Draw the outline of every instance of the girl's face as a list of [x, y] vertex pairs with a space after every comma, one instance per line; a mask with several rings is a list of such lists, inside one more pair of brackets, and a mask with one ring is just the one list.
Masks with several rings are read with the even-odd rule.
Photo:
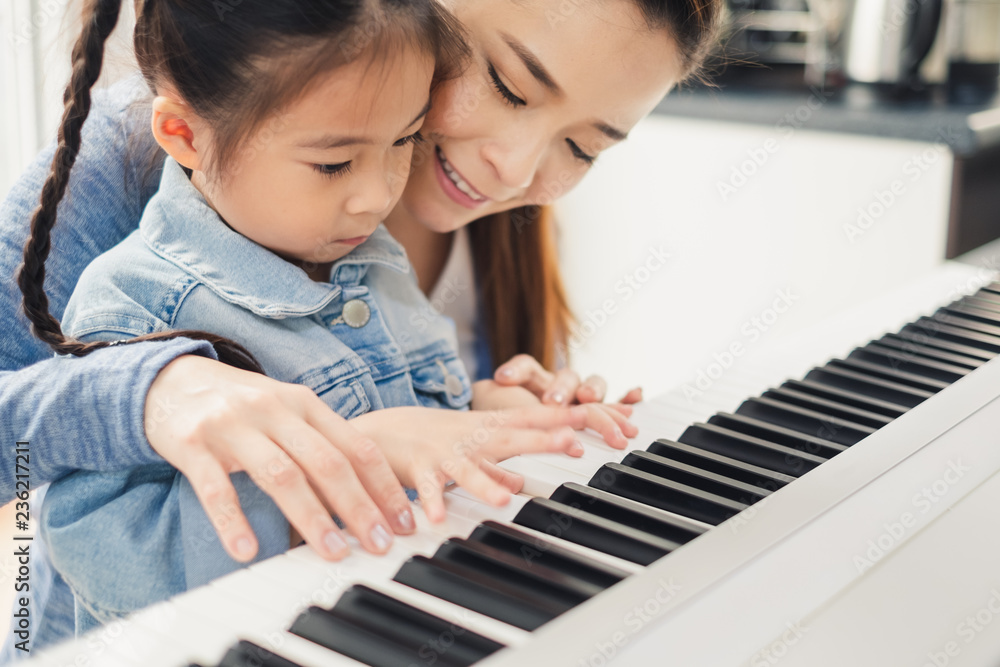
[[[406, 182], [414, 145], [428, 109], [434, 65], [433, 57], [413, 51], [383, 60], [364, 58], [333, 71], [295, 102], [260, 127], [227, 167], [223, 179], [210, 179], [198, 171], [192, 181], [231, 228], [281, 256], [303, 266], [326, 264], [345, 256], [372, 233], [398, 201]], [[211, 132], [194, 134], [209, 146]]]
[[399, 205], [430, 229], [440, 232], [451, 231], [483, 216], [521, 206], [549, 203], [574, 188], [603, 150], [620, 141], [638, 121], [648, 114], [681, 76], [681, 61], [667, 31], [650, 31], [632, 0], [453, 0], [449, 5], [468, 31], [473, 59], [460, 78], [441, 84], [422, 133], [429, 138], [414, 157], [413, 172]]

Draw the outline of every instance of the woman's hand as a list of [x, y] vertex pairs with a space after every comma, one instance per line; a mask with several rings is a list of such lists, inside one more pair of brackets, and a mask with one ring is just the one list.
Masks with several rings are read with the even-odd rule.
[[[638, 433], [638, 428], [627, 419], [632, 409], [621, 405], [612, 405], [597, 402], [581, 404], [585, 417], [582, 427], [598, 432], [608, 445], [617, 449], [624, 449], [627, 445], [627, 438], [635, 437]], [[540, 405], [540, 400], [536, 395], [522, 386], [503, 386], [492, 380], [482, 380], [473, 384], [473, 393], [472, 406], [473, 410], [493, 410]]]
[[188, 478], [228, 553], [239, 562], [249, 561], [257, 552], [257, 543], [228, 474], [245, 470], [254, 482], [272, 497], [294, 529], [324, 558], [335, 560], [348, 554], [348, 545], [330, 515], [336, 513], [369, 552], [384, 553], [391, 545], [392, 533], [412, 534], [415, 524], [408, 499], [379, 447], [325, 405], [308, 387], [280, 382], [259, 374], [236, 369], [205, 357], [186, 355], [168, 364], [153, 382], [145, 401], [145, 430], [152, 448]]
[[444, 488], [450, 479], [492, 506], [501, 506], [509, 502], [510, 494], [520, 490], [524, 479], [495, 466], [497, 462], [513, 456], [529, 453], [564, 453], [579, 457], [584, 451], [575, 438], [574, 429], [583, 428], [587, 421], [587, 409], [581, 406], [569, 407], [538, 406], [491, 411], [456, 411], [417, 407], [397, 407], [371, 412], [354, 419], [351, 423], [379, 444], [396, 474], [404, 484], [417, 490], [425, 512], [431, 522], [439, 522], [445, 519]]
[[[605, 400], [607, 389], [605, 380], [595, 374], [582, 381], [577, 373], [567, 368], [553, 373], [547, 370], [533, 357], [522, 354], [514, 357], [497, 369], [494, 378], [497, 383], [506, 386], [522, 386], [537, 396], [543, 404], [560, 405], [599, 403]], [[619, 408], [642, 401], [642, 388], [634, 388], [618, 401]], [[631, 415], [631, 410], [622, 410], [624, 414]]]

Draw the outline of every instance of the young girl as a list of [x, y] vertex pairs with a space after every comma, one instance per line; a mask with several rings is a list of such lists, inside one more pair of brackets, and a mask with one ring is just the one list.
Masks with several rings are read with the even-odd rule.
[[[63, 315], [63, 330], [50, 314], [42, 283], [55, 211], [73, 165], [106, 38], [116, 23], [120, 1], [94, 0], [77, 47], [58, 153], [33, 224], [18, 280], [35, 334], [59, 353], [81, 356], [108, 345], [181, 336], [211, 341], [220, 360], [309, 388], [344, 419], [389, 407], [362, 422], [374, 436], [399, 427], [441, 429], [443, 446], [439, 452], [385, 451], [390, 464], [404, 482], [419, 489], [431, 518], [442, 515], [440, 488], [450, 477], [496, 505], [508, 497], [489, 461], [494, 452], [580, 451], [567, 427], [593, 425], [587, 409], [512, 412], [494, 425], [483, 415], [425, 411], [427, 407], [465, 408], [473, 396], [469, 381], [457, 356], [450, 324], [442, 318], [424, 318], [420, 327], [409, 326], [411, 312], [425, 303], [401, 248], [379, 224], [400, 197], [428, 101], [435, 64], [445, 72], [461, 49], [453, 25], [434, 0], [402, 3], [397, 0], [245, 0], [223, 13], [217, 3], [149, 0], [137, 8], [136, 56], [148, 85], [156, 92], [151, 123], [157, 143], [168, 153], [159, 191], [147, 207], [138, 230], [87, 268]], [[75, 473], [51, 485], [41, 525], [55, 565], [74, 590], [78, 631], [203, 583], [236, 567], [215, 537], [215, 527], [228, 516], [207, 517], [189, 481], [167, 465], [152, 465], [120, 473]], [[311, 428], [272, 434], [299, 466], [330, 470], [325, 499], [369, 551], [385, 552], [394, 532], [411, 532], [414, 521], [406, 508], [391, 516], [359, 516], [352, 506], [362, 494], [333, 461], [313, 458], [318, 439], [334, 429], [327, 417], [315, 414]], [[264, 491], [290, 483], [289, 457], [277, 448], [233, 480], [260, 543], [258, 559], [282, 552], [289, 544], [288, 523]], [[321, 526], [294, 526], [327, 558], [343, 557], [348, 547], [331, 521]], [[498, 433], [496, 449], [479, 443], [477, 429]], [[259, 438], [257, 430], [232, 431], [233, 440]], [[602, 415], [625, 425], [620, 412], [602, 409]], [[243, 543], [234, 555], [244, 557], [257, 547]]]

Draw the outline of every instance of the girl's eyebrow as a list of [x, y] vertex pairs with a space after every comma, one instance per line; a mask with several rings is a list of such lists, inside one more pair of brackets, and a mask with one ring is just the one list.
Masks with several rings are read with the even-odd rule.
[[[354, 145], [370, 145], [376, 143], [373, 139], [364, 136], [348, 135], [333, 135], [327, 134], [299, 144], [299, 148], [306, 148], [323, 150], [327, 150]], [[431, 101], [429, 98], [422, 109], [406, 127], [409, 128], [415, 124], [428, 114], [431, 108]]]

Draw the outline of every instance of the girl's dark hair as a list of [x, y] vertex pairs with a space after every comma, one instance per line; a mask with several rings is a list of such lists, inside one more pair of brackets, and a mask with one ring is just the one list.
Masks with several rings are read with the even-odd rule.
[[[436, 0], [137, 0], [134, 42], [137, 61], [151, 90], [169, 87], [212, 126], [215, 140], [211, 148], [213, 169], [223, 172], [240, 144], [271, 115], [299, 97], [318, 76], [365, 56], [373, 61], [411, 46], [435, 56], [438, 80], [454, 75], [466, 53], [458, 24]], [[34, 213], [17, 280], [23, 296], [23, 307], [34, 334], [60, 354], [81, 356], [116, 343], [104, 342], [85, 343], [65, 336], [58, 321], [51, 315], [44, 287], [46, 260], [50, 250], [51, 231], [81, 144], [81, 131], [91, 107], [91, 89], [101, 73], [105, 43], [118, 21], [122, 0], [86, 0], [83, 30], [72, 52], [72, 74], [63, 98], [65, 106], [50, 174], [43, 187], [40, 205]], [[184, 337], [211, 342], [221, 361], [237, 367], [264, 373], [252, 354], [238, 343], [211, 333], [185, 330], [147, 334], [121, 343]]]

